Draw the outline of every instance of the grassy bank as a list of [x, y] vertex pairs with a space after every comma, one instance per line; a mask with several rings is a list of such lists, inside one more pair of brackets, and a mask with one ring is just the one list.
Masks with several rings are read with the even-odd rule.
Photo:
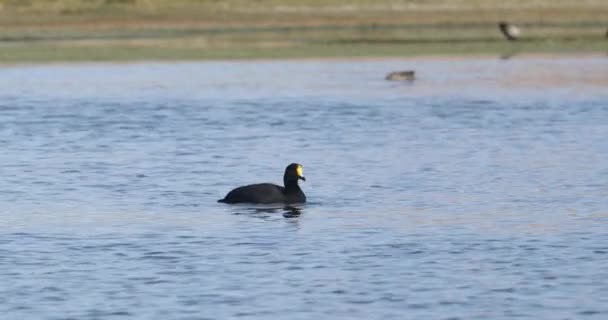
[[[0, 62], [93, 61], [166, 59], [289, 58], [370, 56], [385, 57], [438, 54], [494, 53], [506, 55], [521, 52], [604, 52], [608, 50], [608, 41], [605, 37], [608, 18], [608, 2], [598, 0], [574, 1], [550, 0], [528, 1], [511, 0], [499, 1], [466, 0], [454, 1], [440, 0], [418, 1], [392, 0], [325, 0], [215, 0], [0, 0]], [[507, 42], [498, 30], [496, 23], [505, 20], [519, 25], [523, 31], [521, 41]]]

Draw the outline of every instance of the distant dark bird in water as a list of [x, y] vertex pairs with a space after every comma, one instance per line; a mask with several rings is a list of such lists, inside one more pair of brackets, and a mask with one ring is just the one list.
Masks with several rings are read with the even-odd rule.
[[406, 70], [408, 71], [398, 71], [389, 73], [385, 78], [386, 80], [393, 81], [413, 81], [415, 78], [415, 71], [411, 70]]
[[502, 21], [503, 22], [499, 22], [499, 28], [503, 35], [510, 41], [517, 41], [520, 35], [520, 29], [517, 27], [506, 22]]
[[300, 164], [292, 163], [286, 167], [283, 179], [284, 187], [269, 183], [253, 184], [236, 188], [231, 191], [222, 199], [218, 200], [218, 202], [233, 204], [238, 203], [266, 204], [279, 203], [287, 204], [302, 203], [306, 203], [306, 196], [300, 188], [298, 184], [298, 180], [306, 180], [303, 174], [303, 168]]

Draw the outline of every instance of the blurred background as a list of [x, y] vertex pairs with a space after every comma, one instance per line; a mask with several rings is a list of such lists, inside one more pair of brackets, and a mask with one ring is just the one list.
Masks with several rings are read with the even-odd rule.
[[[355, 56], [396, 57], [430, 54], [491, 53], [509, 54], [516, 52], [603, 52], [607, 50], [608, 1], [600, 0], [502, 0], [427, 0], [183, 0], [0, 0], [0, 60], [4, 62], [35, 61], [167, 59], [341, 57]], [[503, 33], [499, 28], [500, 21], [512, 27], [513, 38]]]

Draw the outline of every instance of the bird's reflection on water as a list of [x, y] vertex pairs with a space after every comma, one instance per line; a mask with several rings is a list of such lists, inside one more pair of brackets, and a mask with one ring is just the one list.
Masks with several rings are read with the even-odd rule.
[[517, 55], [521, 53], [521, 49], [515, 46], [514, 46], [505, 50], [500, 54], [499, 58], [502, 60], [509, 60], [516, 57]]
[[239, 215], [249, 215], [258, 218], [268, 218], [276, 216], [279, 212], [283, 217], [289, 219], [298, 218], [302, 213], [302, 208], [290, 205], [275, 207], [246, 207], [240, 208], [232, 214]]
[[302, 212], [300, 208], [292, 206], [287, 206], [283, 208], [283, 217], [288, 218], [296, 218], [300, 216]]

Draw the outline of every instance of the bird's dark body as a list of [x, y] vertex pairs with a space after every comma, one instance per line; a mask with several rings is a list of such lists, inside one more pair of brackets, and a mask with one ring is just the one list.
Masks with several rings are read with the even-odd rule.
[[229, 192], [223, 199], [217, 201], [231, 204], [240, 203], [267, 204], [277, 203], [288, 204], [302, 203], [306, 202], [306, 197], [298, 184], [298, 180], [306, 180], [302, 174], [302, 166], [296, 163], [293, 163], [286, 167], [283, 179], [284, 187], [269, 183], [254, 184], [238, 187]]
[[261, 204], [282, 203], [303, 203], [306, 201], [306, 197], [300, 188], [287, 190], [286, 188], [270, 183], [262, 183], [260, 184], [255, 184], [239, 187], [234, 189], [227, 194], [224, 199], [219, 200], [219, 202], [230, 203], [257, 203]]

